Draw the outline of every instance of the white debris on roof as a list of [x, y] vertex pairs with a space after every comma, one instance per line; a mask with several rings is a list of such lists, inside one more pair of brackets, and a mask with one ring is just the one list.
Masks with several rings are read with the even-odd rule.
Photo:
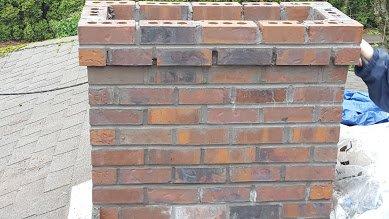
[[389, 123], [375, 125], [349, 127], [341, 125], [340, 140], [338, 145], [340, 150], [338, 158], [336, 187], [335, 200], [335, 209], [332, 213], [331, 218], [341, 219], [345, 218], [362, 219], [372, 218], [376, 219], [389, 218], [389, 145], [388, 141]]

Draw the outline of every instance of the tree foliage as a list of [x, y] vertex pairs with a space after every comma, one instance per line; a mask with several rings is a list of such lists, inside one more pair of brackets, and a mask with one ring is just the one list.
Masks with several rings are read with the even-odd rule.
[[84, 0], [0, 0], [0, 41], [19, 40], [32, 41], [36, 41], [58, 37], [73, 35], [77, 34], [77, 23], [80, 16], [80, 12], [84, 4]]
[[[58, 37], [77, 35], [77, 25], [85, 0], [0, 0], [0, 41], [19, 40], [32, 41], [36, 41]], [[380, 27], [383, 31], [385, 24], [388, 24], [387, 0], [329, 0], [334, 6], [340, 9], [348, 15], [365, 25], [365, 27], [372, 28]], [[386, 14], [379, 10], [380, 7], [386, 10]], [[215, 1], [235, 1], [237, 0], [212, 0]], [[292, 0], [295, 1], [308, 1], [306, 0]], [[386, 18], [381, 18], [381, 16], [386, 16]], [[208, 0], [199, 0], [202, 1], [210, 1]], [[273, 0], [264, 0], [267, 1], [275, 1]], [[242, 2], [242, 0], [236, 1]]]

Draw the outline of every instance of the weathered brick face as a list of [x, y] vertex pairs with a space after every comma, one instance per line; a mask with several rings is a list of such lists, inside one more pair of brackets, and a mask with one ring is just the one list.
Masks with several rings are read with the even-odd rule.
[[271, 218], [328, 218], [330, 213], [337, 149], [343, 89], [349, 65], [358, 61], [362, 26], [326, 3], [242, 3], [188, 3], [87, 1], [80, 23], [80, 64], [88, 67], [92, 156], [93, 204], [100, 209], [100, 218], [218, 218], [222, 219]]

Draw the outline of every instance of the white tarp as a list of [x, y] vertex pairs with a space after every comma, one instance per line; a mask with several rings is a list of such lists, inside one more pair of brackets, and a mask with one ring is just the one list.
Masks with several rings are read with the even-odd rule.
[[341, 125], [340, 140], [338, 145], [340, 150], [338, 158], [337, 173], [337, 179], [335, 183], [336, 190], [334, 203], [335, 209], [332, 213], [331, 218], [336, 219], [352, 218], [355, 219], [373, 219], [389, 218], [389, 123], [367, 126], [356, 126], [350, 127]]
[[92, 217], [92, 180], [90, 180], [72, 187], [70, 204], [68, 216], [68, 219], [91, 219]]

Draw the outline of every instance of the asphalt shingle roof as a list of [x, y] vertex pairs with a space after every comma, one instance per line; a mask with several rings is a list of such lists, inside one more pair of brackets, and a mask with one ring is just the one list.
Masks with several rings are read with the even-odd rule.
[[[89, 125], [87, 112], [88, 106], [87, 84], [75, 87], [46, 93], [14, 96], [0, 96], [0, 218], [66, 218], [69, 206], [71, 187], [88, 180], [91, 178], [89, 135], [88, 130]], [[0, 93], [23, 92], [49, 89], [67, 86], [87, 81], [86, 69], [78, 66], [77, 39], [74, 37], [37, 44], [33, 44], [28, 47], [0, 59]]]

